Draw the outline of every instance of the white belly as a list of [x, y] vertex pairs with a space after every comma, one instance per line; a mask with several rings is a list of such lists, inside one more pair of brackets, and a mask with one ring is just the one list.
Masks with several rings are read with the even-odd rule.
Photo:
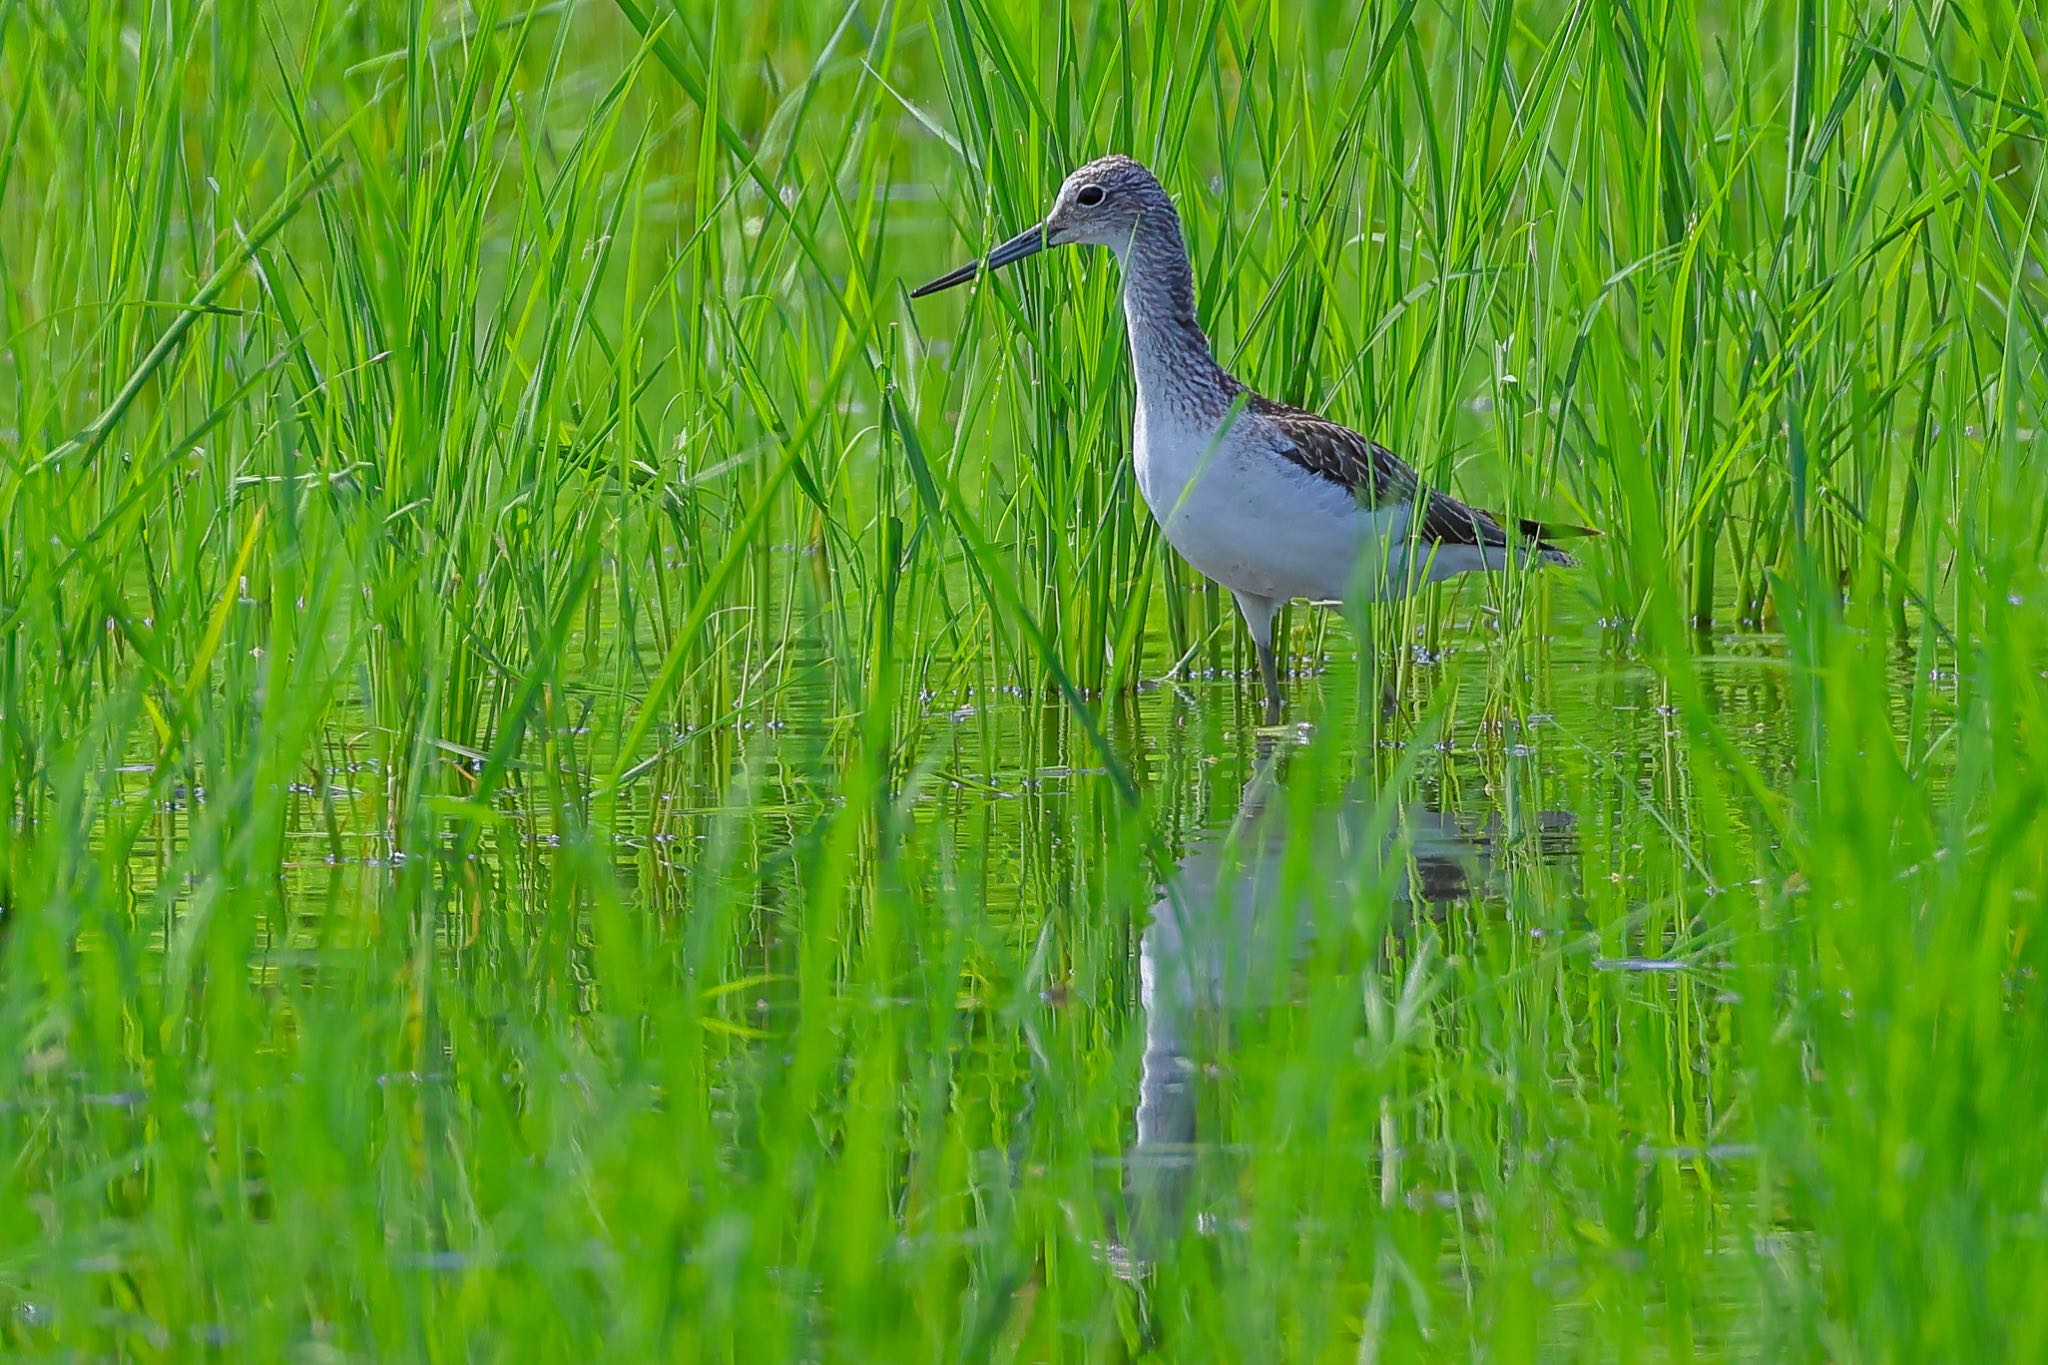
[[1367, 509], [1348, 491], [1245, 439], [1215, 440], [1214, 433], [1149, 423], [1141, 410], [1135, 432], [1135, 462], [1138, 486], [1168, 542], [1201, 573], [1235, 592], [1281, 601], [1293, 598], [1375, 600], [1399, 594], [1408, 576], [1389, 570], [1391, 557], [1404, 557], [1408, 508]]

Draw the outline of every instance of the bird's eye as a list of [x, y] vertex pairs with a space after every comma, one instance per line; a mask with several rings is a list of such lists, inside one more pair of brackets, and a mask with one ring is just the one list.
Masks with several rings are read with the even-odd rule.
[[1088, 185], [1079, 190], [1076, 197], [1078, 203], [1085, 207], [1093, 207], [1102, 203], [1105, 197], [1105, 192], [1101, 187], [1094, 185]]

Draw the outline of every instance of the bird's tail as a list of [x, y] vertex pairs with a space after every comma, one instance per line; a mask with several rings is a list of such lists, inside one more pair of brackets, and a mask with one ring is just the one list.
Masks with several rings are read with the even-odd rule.
[[1560, 539], [1597, 537], [1602, 533], [1595, 529], [1566, 523], [1544, 522], [1528, 518], [1518, 518], [1515, 523], [1519, 531], [1533, 543], [1538, 562], [1561, 567], [1576, 567], [1579, 562], [1577, 558], [1551, 542]]

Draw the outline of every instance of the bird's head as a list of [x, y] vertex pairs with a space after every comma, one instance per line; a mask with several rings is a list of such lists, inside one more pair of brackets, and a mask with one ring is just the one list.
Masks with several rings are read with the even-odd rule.
[[1122, 253], [1149, 214], [1172, 213], [1172, 202], [1151, 172], [1142, 164], [1128, 156], [1110, 155], [1086, 164], [1067, 176], [1045, 220], [993, 248], [984, 258], [969, 262], [911, 291], [914, 299], [961, 284], [984, 272], [991, 273], [1053, 245], [1088, 244], [1108, 246]]

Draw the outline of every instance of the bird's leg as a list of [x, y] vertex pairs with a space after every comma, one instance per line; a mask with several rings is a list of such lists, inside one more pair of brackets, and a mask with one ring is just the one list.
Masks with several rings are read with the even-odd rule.
[[1281, 604], [1276, 600], [1232, 590], [1257, 649], [1261, 673], [1266, 695], [1265, 724], [1278, 725], [1281, 720], [1281, 702], [1277, 659], [1272, 647], [1273, 620]]
[[1265, 723], [1270, 726], [1280, 724], [1282, 719], [1282, 704], [1277, 657], [1270, 643], [1260, 641], [1258, 645], [1258, 655], [1266, 699]]

